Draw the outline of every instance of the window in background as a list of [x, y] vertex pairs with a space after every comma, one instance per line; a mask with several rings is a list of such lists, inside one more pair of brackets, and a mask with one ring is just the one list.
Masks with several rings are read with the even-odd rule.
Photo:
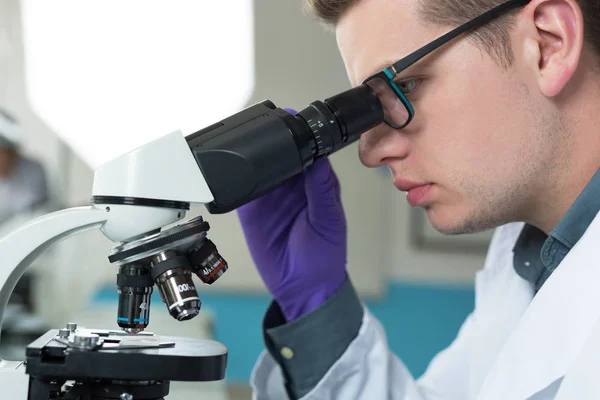
[[83, 2], [76, 0], [22, 0], [23, 27], [28, 93], [33, 110], [72, 147], [74, 152], [92, 168], [154, 139], [178, 129], [188, 134], [205, 127], [243, 108], [251, 95], [254, 83], [253, 13], [252, 0], [237, 0], [234, 5], [229, 2], [187, 0], [151, 2], [139, 0], [121, 1]]

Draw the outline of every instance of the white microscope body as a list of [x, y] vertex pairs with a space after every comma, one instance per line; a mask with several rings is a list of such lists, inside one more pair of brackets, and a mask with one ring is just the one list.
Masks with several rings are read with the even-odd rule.
[[[162, 200], [184, 204], [205, 204], [212, 201], [213, 197], [183, 135], [179, 132], [174, 132], [138, 148], [99, 167], [95, 172], [93, 190], [93, 195], [108, 198], [108, 202], [58, 211], [35, 219], [0, 240], [0, 253], [3, 259], [0, 269], [0, 327], [9, 298], [17, 282], [34, 259], [52, 245], [71, 236], [93, 229], [100, 229], [107, 238], [116, 243], [120, 243], [166, 226], [184, 218], [187, 210], [151, 205]], [[3, 398], [14, 400], [27, 400], [29, 378], [25, 373], [23, 362], [0, 360], [0, 386]], [[146, 199], [149, 205], [110, 204], [110, 197], [117, 199]]]

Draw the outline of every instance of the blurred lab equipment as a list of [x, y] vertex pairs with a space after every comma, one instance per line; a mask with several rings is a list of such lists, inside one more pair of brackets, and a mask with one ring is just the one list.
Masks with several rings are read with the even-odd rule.
[[[23, 133], [22, 128], [16, 119], [5, 110], [0, 109], [0, 235], [6, 233], [29, 220], [44, 213], [49, 196], [45, 172], [40, 162], [23, 154], [21, 147]], [[7, 306], [4, 323], [2, 327], [2, 333], [5, 338], [2, 348], [3, 353], [9, 355], [20, 356], [25, 345], [48, 329], [43, 319], [33, 313], [33, 288], [36, 277], [34, 271], [30, 271], [19, 280]]]
[[5, 111], [0, 110], [0, 224], [4, 223], [13, 217], [21, 213], [30, 211], [36, 207], [42, 205], [47, 202], [49, 197], [45, 173], [41, 164], [35, 160], [22, 154], [19, 147], [20, 140], [22, 135], [21, 128], [16, 120]]
[[154, 335], [144, 330], [149, 325], [150, 295], [156, 283], [163, 302], [175, 320], [184, 321], [194, 318], [201, 310], [201, 302], [190, 275], [195, 274], [206, 284], [211, 284], [227, 270], [227, 264], [207, 236], [210, 226], [201, 216], [182, 222], [191, 204], [204, 204], [211, 214], [227, 213], [275, 189], [322, 157], [326, 157], [354, 142], [365, 132], [383, 122], [383, 110], [377, 94], [368, 86], [362, 85], [321, 101], [316, 101], [294, 115], [266, 100], [245, 109], [215, 124], [187, 136], [177, 131], [139, 147], [97, 168], [94, 175], [92, 205], [61, 210], [34, 219], [0, 240], [0, 253], [5, 259], [0, 273], [0, 322], [4, 314], [7, 301], [21, 275], [37, 256], [59, 240], [97, 228], [116, 245], [109, 254], [109, 261], [118, 267], [117, 284], [119, 296], [117, 323], [123, 331], [80, 327], [73, 323], [60, 330], [52, 329], [28, 346], [26, 363], [3, 361], [0, 365], [0, 384], [12, 399], [44, 400], [63, 395], [76, 399], [93, 398], [122, 399], [125, 394], [131, 398], [162, 399], [168, 394], [170, 381], [211, 381], [223, 379], [227, 361], [227, 347], [213, 340]]

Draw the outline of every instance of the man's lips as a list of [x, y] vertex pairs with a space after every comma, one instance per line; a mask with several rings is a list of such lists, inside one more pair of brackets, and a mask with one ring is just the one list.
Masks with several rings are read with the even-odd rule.
[[420, 182], [412, 181], [405, 179], [401, 178], [397, 178], [393, 180], [395, 186], [398, 190], [408, 192], [416, 188], [428, 185], [428, 183], [426, 182]]
[[432, 183], [412, 181], [400, 178], [394, 179], [394, 184], [398, 190], [402, 191], [407, 192], [407, 200], [411, 206], [415, 207], [423, 204], [426, 200], [427, 195], [430, 191], [433, 184]]

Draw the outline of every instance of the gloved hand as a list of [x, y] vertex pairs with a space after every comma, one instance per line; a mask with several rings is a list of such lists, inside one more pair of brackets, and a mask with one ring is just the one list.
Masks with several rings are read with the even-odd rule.
[[237, 210], [251, 255], [264, 282], [274, 299], [279, 304], [288, 323], [312, 311], [335, 293], [346, 280], [347, 236], [346, 220], [341, 202], [339, 183], [328, 159], [322, 158], [316, 160], [307, 170], [286, 182], [283, 186], [241, 207]]

